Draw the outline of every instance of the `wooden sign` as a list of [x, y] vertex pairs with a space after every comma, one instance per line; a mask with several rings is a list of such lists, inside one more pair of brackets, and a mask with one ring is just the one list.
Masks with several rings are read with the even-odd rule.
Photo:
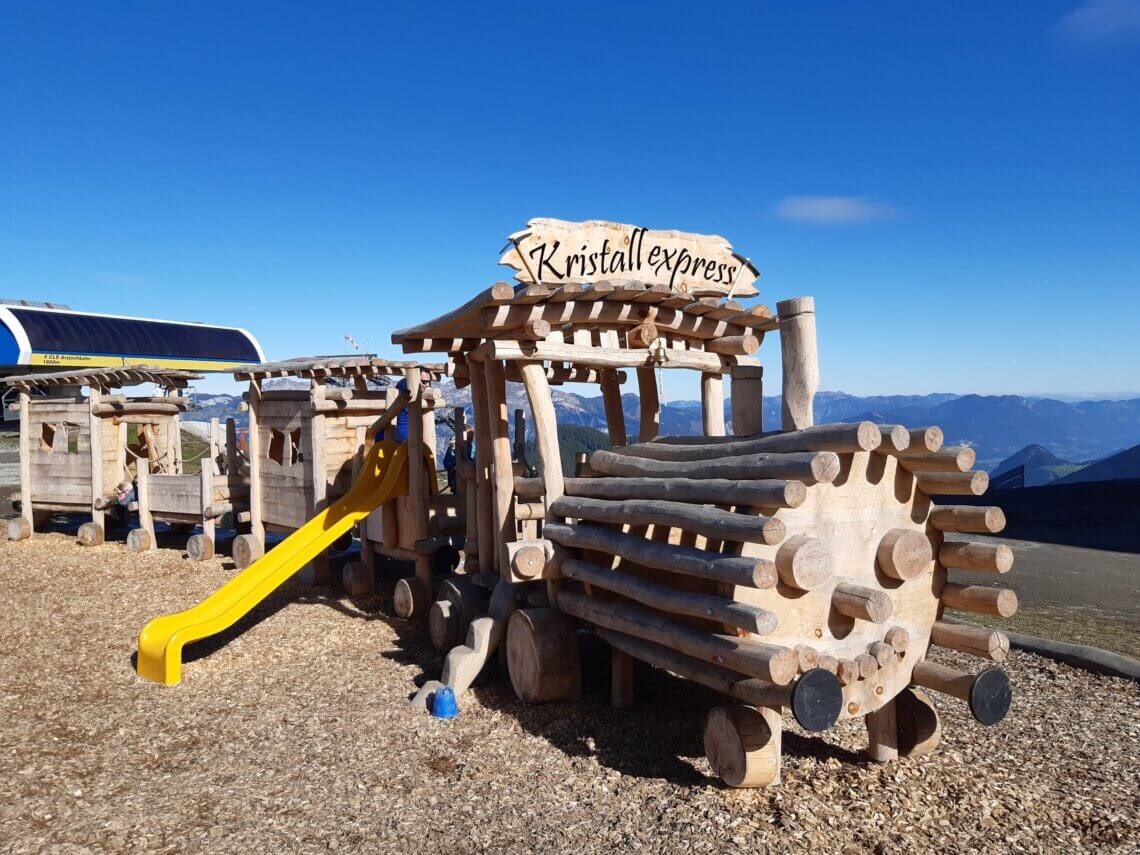
[[552, 285], [626, 279], [652, 285], [666, 285], [673, 291], [694, 296], [718, 296], [749, 297], [759, 294], [754, 284], [759, 274], [749, 261], [733, 251], [731, 245], [723, 237], [670, 231], [654, 231], [638, 226], [601, 221], [573, 222], [544, 218], [529, 220], [527, 228], [510, 236], [511, 245], [499, 263], [517, 270], [516, 279], [523, 283]]

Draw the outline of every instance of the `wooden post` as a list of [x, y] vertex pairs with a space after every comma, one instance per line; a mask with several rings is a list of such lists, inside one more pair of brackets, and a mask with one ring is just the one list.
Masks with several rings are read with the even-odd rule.
[[[434, 477], [434, 472], [428, 473], [424, 454], [425, 448], [424, 425], [424, 390], [421, 383], [421, 369], [417, 366], [405, 370], [406, 383], [410, 396], [408, 426], [409, 506], [412, 516], [413, 544], [428, 537], [427, 525], [430, 509], [430, 497], [428, 477]], [[416, 551], [415, 572], [419, 584], [413, 616], [425, 617], [432, 598], [432, 555]]]
[[644, 442], [651, 441], [659, 435], [660, 423], [660, 412], [659, 399], [655, 371], [652, 366], [638, 366], [636, 370], [640, 403], [640, 418], [639, 441]]
[[778, 302], [777, 307], [779, 318], [783, 374], [782, 397], [782, 429], [787, 431], [810, 427], [813, 423], [813, 400], [819, 385], [819, 370], [814, 301], [812, 297], [802, 297]]
[[89, 445], [91, 480], [90, 498], [91, 512], [91, 522], [99, 529], [101, 534], [105, 534], [104, 510], [94, 508], [94, 501], [104, 497], [102, 446], [102, 419], [95, 414], [95, 409], [100, 401], [100, 391], [92, 385], [89, 396], [89, 417], [88, 421], [90, 434]]
[[634, 702], [634, 658], [627, 653], [616, 648], [611, 649], [611, 705], [615, 708], [622, 709], [631, 707]]
[[180, 423], [180, 414], [174, 414], [171, 419], [168, 431], [168, 460], [173, 461], [171, 470], [172, 474], [183, 474], [183, 466], [182, 447]]
[[236, 424], [235, 420], [231, 417], [226, 419], [226, 459], [227, 463], [226, 468], [230, 480], [236, 479], [240, 470], [240, 458], [238, 446]]
[[701, 374], [701, 392], [703, 433], [707, 436], [724, 436], [726, 432], [724, 410], [723, 375], [716, 373], [706, 372]]
[[218, 440], [218, 435], [219, 419], [215, 417], [210, 419], [209, 426], [209, 458], [210, 470], [213, 474], [218, 472], [218, 458], [220, 455], [220, 448]]
[[731, 378], [730, 403], [734, 435], [743, 437], [760, 434], [763, 429], [763, 370], [761, 366], [737, 365], [732, 368]]
[[492, 449], [491, 429], [485, 372], [478, 363], [470, 364], [471, 395], [476, 442], [475, 455], [475, 486], [477, 509], [476, 520], [478, 569], [481, 574], [494, 572], [496, 562], [494, 547], [494, 502], [491, 477]]
[[895, 701], [892, 700], [879, 709], [868, 713], [865, 718], [869, 737], [869, 753], [873, 761], [882, 763], [898, 759], [899, 754], [898, 741], [898, 727]]
[[[153, 518], [150, 507], [149, 492], [149, 474], [145, 467], [139, 467], [136, 476], [137, 495], [139, 528], [148, 533], [151, 551], [157, 547]], [[204, 508], [208, 502], [204, 502], [202, 506]]]
[[26, 520], [29, 532], [34, 532], [31, 475], [30, 396], [25, 387], [21, 387], [19, 394], [19, 428], [20, 432], [19, 447], [20, 494], [21, 500], [21, 518]]
[[[328, 480], [325, 453], [326, 417], [318, 411], [318, 403], [325, 400], [325, 388], [323, 383], [313, 382], [310, 391], [310, 401], [312, 408], [307, 435], [301, 434], [301, 449], [303, 457], [303, 469], [307, 470], [311, 487], [311, 494], [305, 497], [309, 519], [325, 508], [328, 502]], [[329, 586], [333, 581], [327, 551], [314, 557], [310, 563], [314, 585]], [[286, 444], [291, 440], [286, 433]], [[286, 460], [292, 459], [287, 455]]]
[[510, 580], [509, 561], [506, 550], [507, 542], [514, 540], [513, 493], [513, 471], [510, 444], [505, 386], [505, 368], [501, 361], [489, 360], [484, 362], [485, 372], [487, 407], [492, 455], [491, 476], [493, 482], [494, 518], [493, 544], [495, 565], [503, 579]]
[[601, 389], [609, 438], [612, 446], [623, 446], [627, 444], [626, 428], [621, 397], [621, 388], [618, 382], [618, 374], [616, 369], [602, 369], [599, 373]]
[[535, 422], [536, 444], [544, 487], [544, 503], [547, 521], [553, 519], [551, 505], [562, 497], [565, 491], [564, 482], [557, 431], [556, 415], [548, 382], [543, 364], [539, 362], [528, 362], [521, 365], [523, 381]]
[[251, 379], [249, 392], [248, 411], [248, 432], [247, 443], [250, 468], [249, 477], [249, 506], [252, 537], [264, 551], [265, 531], [262, 519], [262, 497], [261, 478], [262, 460], [259, 416], [261, 401], [261, 390], [258, 380]]
[[[215, 517], [207, 515], [206, 511], [213, 501], [213, 484], [214, 474], [211, 466], [202, 466], [199, 474], [200, 484], [200, 499], [202, 515], [202, 528], [204, 538], [210, 543], [209, 552], [214, 552], [216, 526]], [[156, 548], [156, 542], [152, 530], [151, 535], [152, 549]], [[212, 425], [212, 435], [218, 420], [214, 419]], [[140, 518], [141, 516], [141, 501], [140, 503]]]

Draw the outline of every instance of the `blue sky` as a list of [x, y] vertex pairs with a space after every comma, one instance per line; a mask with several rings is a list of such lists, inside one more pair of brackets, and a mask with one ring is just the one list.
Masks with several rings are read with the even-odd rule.
[[[506, 235], [536, 216], [603, 219], [722, 234], [758, 266], [764, 302], [810, 293], [818, 300], [823, 386], [855, 393], [1006, 392], [1098, 395], [1140, 391], [1140, 3], [1135, 0], [1019, 3], [777, 4], [415, 4], [5, 3], [0, 20], [0, 296], [65, 302], [77, 308], [240, 324], [255, 331], [271, 358], [345, 350], [345, 334], [391, 355], [390, 330], [442, 313], [509, 272], [495, 265]], [[778, 343], [763, 346], [770, 391], [778, 388]], [[666, 389], [676, 399], [696, 392], [678, 380]]]

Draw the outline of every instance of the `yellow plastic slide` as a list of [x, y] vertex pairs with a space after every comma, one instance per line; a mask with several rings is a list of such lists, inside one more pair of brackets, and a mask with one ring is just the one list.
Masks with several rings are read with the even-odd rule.
[[181, 679], [182, 649], [186, 644], [211, 636], [231, 626], [306, 564], [329, 547], [352, 527], [389, 499], [406, 494], [408, 485], [407, 446], [389, 442], [380, 442], [373, 446], [366, 458], [360, 475], [347, 494], [327, 508], [202, 602], [188, 610], [152, 619], [140, 632], [138, 642], [137, 671], [143, 678], [167, 685], [177, 685]]

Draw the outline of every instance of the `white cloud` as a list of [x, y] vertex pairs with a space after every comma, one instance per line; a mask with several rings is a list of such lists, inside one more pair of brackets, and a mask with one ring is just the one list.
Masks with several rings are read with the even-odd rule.
[[1124, 40], [1140, 36], [1140, 0], [1086, 0], [1081, 5], [1062, 18], [1054, 29], [1064, 39], [1082, 45], [1090, 45], [1110, 41]]
[[781, 199], [776, 208], [776, 214], [779, 218], [817, 224], [845, 224], [866, 222], [891, 217], [896, 211], [889, 205], [869, 200], [863, 197], [841, 196], [794, 196]]

